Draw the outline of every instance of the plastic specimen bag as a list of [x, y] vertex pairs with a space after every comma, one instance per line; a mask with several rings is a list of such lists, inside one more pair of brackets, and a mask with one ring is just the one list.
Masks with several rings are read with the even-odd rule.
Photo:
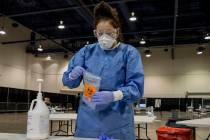
[[95, 75], [88, 72], [85, 72], [83, 76], [84, 84], [84, 89], [83, 100], [87, 105], [93, 109], [95, 109], [95, 103], [94, 105], [91, 101], [93, 95], [98, 91], [100, 86], [101, 78]]

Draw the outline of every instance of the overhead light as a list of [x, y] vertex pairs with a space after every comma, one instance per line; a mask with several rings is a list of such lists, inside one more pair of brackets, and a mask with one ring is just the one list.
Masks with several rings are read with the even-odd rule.
[[147, 58], [151, 57], [151, 54], [147, 54], [145, 55]]
[[41, 43], [37, 49], [39, 52], [42, 52], [43, 50]]
[[210, 34], [209, 36], [208, 32], [204, 38], [206, 40], [210, 40]]
[[140, 44], [144, 45], [145, 43], [146, 45], [146, 42], [143, 37], [140, 42]]
[[51, 56], [49, 54], [46, 58], [46, 60], [50, 61], [51, 60], [52, 60]]
[[133, 12], [132, 11], [131, 16], [129, 19], [132, 23], [133, 22], [137, 20], [137, 17], [135, 17], [135, 13]]
[[151, 57], [152, 52], [148, 49], [146, 51], [145, 49], [145, 53], [144, 51], [146, 57], [148, 58]]
[[0, 29], [0, 35], [5, 35], [7, 33], [2, 29]]
[[203, 54], [205, 50], [205, 48], [203, 47], [199, 47], [196, 49], [196, 53], [199, 55]]
[[89, 43], [89, 41], [87, 41], [86, 44], [87, 46]]
[[3, 17], [3, 22], [1, 23], [2, 25], [0, 27], [0, 35], [5, 35], [6, 33], [5, 29], [4, 31], [5, 23], [5, 17]]
[[62, 30], [63, 29], [65, 29], [65, 25], [64, 25], [62, 20], [61, 19], [59, 26], [58, 24], [58, 28]]

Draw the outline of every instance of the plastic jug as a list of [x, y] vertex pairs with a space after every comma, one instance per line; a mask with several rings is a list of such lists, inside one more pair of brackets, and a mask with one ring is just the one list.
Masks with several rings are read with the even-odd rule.
[[47, 139], [49, 136], [49, 110], [47, 106], [44, 102], [42, 98], [41, 87], [41, 82], [43, 82], [43, 80], [42, 79], [38, 79], [37, 82], [39, 82], [39, 91], [36, 99], [33, 100], [30, 106], [30, 110], [28, 112], [27, 129], [27, 139], [33, 140], [42, 139]]

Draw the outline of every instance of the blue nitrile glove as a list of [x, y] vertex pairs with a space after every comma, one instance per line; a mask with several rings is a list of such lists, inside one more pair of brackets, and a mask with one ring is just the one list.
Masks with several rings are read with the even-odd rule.
[[94, 110], [96, 109], [96, 108], [95, 104], [94, 104], [85, 97], [83, 95], [82, 100], [86, 105]]
[[93, 96], [91, 102], [92, 102], [97, 105], [104, 105], [109, 104], [114, 101], [114, 99], [113, 92], [109, 91], [99, 91], [101, 92], [96, 92]]
[[85, 71], [85, 69], [80, 66], [76, 66], [71, 72], [69, 75], [69, 78], [73, 80], [77, 79], [78, 77], [82, 76]]
[[99, 135], [99, 140], [112, 140], [110, 138], [105, 135], [101, 135], [100, 137]]

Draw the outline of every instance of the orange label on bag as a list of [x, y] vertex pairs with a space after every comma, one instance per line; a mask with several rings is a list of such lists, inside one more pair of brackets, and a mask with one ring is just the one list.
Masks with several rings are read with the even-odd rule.
[[96, 88], [93, 86], [89, 84], [85, 83], [84, 86], [84, 96], [90, 100], [95, 93], [96, 92]]

